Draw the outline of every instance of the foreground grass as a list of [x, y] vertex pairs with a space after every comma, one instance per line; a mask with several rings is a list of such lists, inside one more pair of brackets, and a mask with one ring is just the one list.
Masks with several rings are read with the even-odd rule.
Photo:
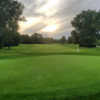
[[0, 99], [3, 100], [100, 100], [100, 56], [99, 58], [100, 53], [99, 48], [91, 49], [81, 49], [80, 52], [77, 52], [77, 46], [71, 45], [59, 45], [56, 44], [52, 45], [20, 45], [22, 46], [12, 48], [9, 52], [6, 48], [0, 51]]

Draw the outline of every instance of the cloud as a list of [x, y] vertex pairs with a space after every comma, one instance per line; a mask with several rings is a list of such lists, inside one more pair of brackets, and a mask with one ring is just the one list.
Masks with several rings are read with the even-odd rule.
[[[21, 2], [25, 5], [24, 13], [23, 14], [28, 20], [28, 22], [22, 23], [27, 25], [22, 25], [20, 31], [22, 33], [27, 34], [31, 34], [36, 32], [40, 32], [42, 34], [47, 34], [48, 36], [59, 37], [63, 35], [64, 35], [68, 36], [70, 32], [72, 29], [72, 27], [70, 23], [74, 16], [79, 13], [83, 10], [92, 9], [96, 9], [96, 10], [100, 9], [99, 3], [100, 5], [100, 0], [17, 0]], [[49, 25], [53, 26], [54, 25], [59, 25], [60, 27], [55, 31], [51, 33], [51, 32], [44, 33], [40, 31], [44, 29]]]

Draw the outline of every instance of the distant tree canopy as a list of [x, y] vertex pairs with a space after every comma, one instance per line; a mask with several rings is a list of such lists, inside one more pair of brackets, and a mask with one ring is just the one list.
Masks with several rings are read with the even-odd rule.
[[38, 44], [43, 42], [43, 36], [42, 35], [38, 33], [35, 33], [30, 36], [28, 35], [21, 35], [20, 38], [21, 39], [21, 43], [28, 44], [36, 44], [34, 43]]
[[60, 40], [60, 43], [64, 44], [67, 43], [66, 37], [64, 36], [62, 36]]
[[84, 11], [75, 17], [72, 22], [72, 27], [73, 25], [74, 29], [71, 34], [71, 37], [69, 37], [70, 41], [74, 42], [72, 43], [77, 43], [81, 46], [88, 47], [96, 47], [96, 43], [97, 39], [100, 39], [100, 11], [88, 10], [89, 11]]
[[43, 41], [43, 36], [41, 34], [35, 33], [31, 36], [31, 38], [33, 43], [42, 43]]
[[30, 36], [26, 34], [22, 35], [20, 35], [20, 37], [21, 43], [26, 44], [43, 44], [56, 43], [58, 41], [52, 38], [47, 37], [43, 37], [43, 35], [38, 33], [35, 33], [31, 35]]
[[0, 48], [4, 47], [2, 46], [6, 46], [10, 47], [8, 46], [18, 45], [19, 40], [18, 35], [19, 37], [18, 30], [18, 21], [20, 20], [23, 9], [24, 8], [23, 5], [15, 0], [0, 0]]

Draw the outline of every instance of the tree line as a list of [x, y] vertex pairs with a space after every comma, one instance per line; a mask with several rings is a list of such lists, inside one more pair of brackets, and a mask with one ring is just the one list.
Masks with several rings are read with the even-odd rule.
[[23, 11], [24, 7], [22, 4], [15, 0], [0, 0], [0, 48], [6, 47], [10, 48], [12, 46], [16, 46], [20, 44], [20, 43], [27, 44], [31, 44], [36, 43], [40, 44], [45, 43], [63, 43], [61, 44], [70, 43], [78, 44], [82, 47], [96, 47], [97, 44], [100, 44], [100, 11], [91, 10], [83, 11], [75, 17], [74, 18], [71, 23], [74, 28], [74, 29], [71, 33], [70, 37], [67, 40], [65, 36], [63, 36], [59, 39], [56, 39], [47, 37], [43, 37], [42, 34], [40, 34], [36, 33], [30, 36], [28, 35], [21, 35], [18, 31], [19, 27], [18, 25], [18, 21], [23, 20], [24, 20], [22, 16]]
[[45, 44], [58, 43], [64, 44], [67, 43], [67, 40], [65, 36], [63, 36], [59, 39], [55, 39], [51, 37], [45, 37], [41, 34], [37, 33], [33, 33], [32, 35], [25, 34], [27, 35], [23, 34], [25, 35], [20, 35], [20, 43], [23, 44]]
[[[6, 47], [10, 48], [12, 46], [17, 46], [21, 43], [26, 44], [40, 43], [38, 44], [45, 43], [56, 43], [60, 40], [58, 40], [51, 38], [47, 37], [43, 37], [42, 34], [40, 34], [36, 33], [30, 36], [28, 35], [21, 35], [18, 31], [19, 27], [18, 25], [18, 21], [24, 20], [22, 16], [23, 11], [24, 7], [22, 4], [15, 0], [0, 0], [0, 49], [4, 47]], [[64, 37], [61, 41], [64, 43], [66, 41]]]
[[0, 0], [0, 48], [5, 47], [3, 46], [8, 46], [8, 47], [16, 45], [20, 44], [19, 43], [19, 35], [18, 30], [19, 26], [18, 25], [18, 21], [21, 20], [21, 15], [23, 11], [24, 7], [23, 5], [15, 0]]

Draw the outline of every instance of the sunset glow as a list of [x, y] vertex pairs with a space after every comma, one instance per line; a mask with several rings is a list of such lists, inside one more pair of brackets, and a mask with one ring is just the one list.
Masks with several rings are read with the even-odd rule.
[[57, 24], [53, 25], [50, 25], [46, 27], [41, 31], [45, 32], [55, 32], [59, 27], [59, 25], [55, 25]]
[[25, 21], [23, 21], [19, 22], [20, 30], [20, 32], [22, 32], [27, 29], [35, 25], [43, 19], [40, 18], [29, 17], [25, 19], [27, 20]]
[[76, 15], [77, 14], [84, 10], [93, 9], [99, 10], [100, 8], [100, 0], [17, 0], [19, 1], [26, 6], [25, 7], [23, 14], [27, 20], [28, 21], [23, 22], [19, 22], [20, 27], [19, 32], [23, 34], [31, 34], [36, 32], [38, 33], [50, 35], [60, 37], [64, 35], [69, 36], [70, 33], [73, 29], [71, 23], [72, 20]]

